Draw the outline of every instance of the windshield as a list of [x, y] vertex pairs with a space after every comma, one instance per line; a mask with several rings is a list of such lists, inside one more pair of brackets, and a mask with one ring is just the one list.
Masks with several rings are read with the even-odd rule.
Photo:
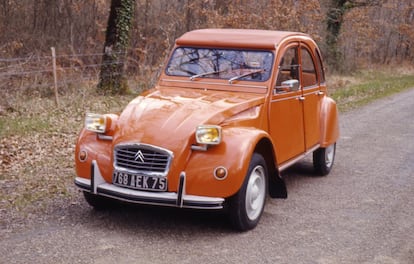
[[216, 49], [185, 47], [180, 47], [175, 49], [166, 69], [166, 74], [172, 76], [185, 76], [192, 80], [199, 78], [204, 78], [225, 79], [231, 82], [238, 80], [256, 81], [267, 81], [270, 76], [273, 60], [273, 53], [269, 51], [236, 50], [224, 49]]

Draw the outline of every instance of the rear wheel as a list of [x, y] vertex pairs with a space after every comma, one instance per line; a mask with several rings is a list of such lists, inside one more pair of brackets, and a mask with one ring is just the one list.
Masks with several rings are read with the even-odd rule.
[[267, 191], [267, 182], [268, 174], [266, 164], [264, 159], [260, 154], [254, 153], [250, 162], [247, 174], [243, 184], [237, 194], [230, 199], [230, 220], [235, 228], [242, 231], [246, 231], [254, 228], [258, 224], [264, 208]]
[[324, 176], [328, 174], [332, 168], [334, 163], [336, 148], [336, 143], [333, 144], [325, 148], [320, 148], [313, 152], [313, 163], [315, 171], [320, 175]]

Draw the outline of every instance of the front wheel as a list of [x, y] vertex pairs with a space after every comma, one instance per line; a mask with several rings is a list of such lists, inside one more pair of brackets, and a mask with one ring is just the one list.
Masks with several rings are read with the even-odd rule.
[[241, 231], [246, 231], [254, 228], [258, 223], [264, 209], [265, 202], [267, 191], [267, 182], [268, 174], [266, 164], [264, 159], [260, 154], [254, 153], [250, 162], [247, 174], [241, 188], [235, 196], [230, 199], [230, 220], [235, 228]]
[[86, 191], [83, 191], [83, 193], [84, 197], [88, 204], [98, 211], [106, 210], [106, 209], [110, 208], [111, 202], [109, 199], [101, 196], [96, 195]]
[[333, 144], [325, 148], [320, 148], [313, 152], [313, 165], [316, 172], [318, 174], [322, 176], [328, 175], [333, 166], [335, 157], [336, 147], [336, 143]]

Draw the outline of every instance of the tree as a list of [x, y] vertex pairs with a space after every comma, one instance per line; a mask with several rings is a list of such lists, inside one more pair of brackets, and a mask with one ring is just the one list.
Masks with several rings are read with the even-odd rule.
[[125, 94], [128, 88], [126, 79], [124, 76], [124, 66], [128, 44], [129, 44], [130, 34], [135, 4], [135, 0], [111, 0], [110, 14], [108, 20], [104, 50], [104, 54], [102, 59], [103, 63], [100, 74], [100, 80], [97, 89], [100, 94]]
[[338, 50], [338, 38], [340, 34], [342, 26], [344, 22], [344, 15], [352, 9], [359, 7], [376, 6], [380, 5], [380, 0], [330, 0], [329, 3], [330, 7], [326, 15], [327, 29], [327, 33], [326, 42], [328, 49], [329, 54], [328, 59], [328, 64], [332, 65], [336, 69], [340, 69], [343, 62], [341, 58], [341, 54]]

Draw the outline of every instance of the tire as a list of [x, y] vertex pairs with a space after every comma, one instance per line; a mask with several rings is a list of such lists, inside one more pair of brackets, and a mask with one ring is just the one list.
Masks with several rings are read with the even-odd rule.
[[325, 148], [320, 148], [313, 152], [313, 164], [315, 171], [318, 175], [324, 176], [328, 174], [331, 170], [333, 166], [335, 158], [336, 147], [336, 143], [333, 144]]
[[267, 192], [267, 185], [268, 173], [265, 161], [263, 157], [260, 154], [254, 153], [250, 162], [246, 177], [240, 190], [230, 200], [229, 214], [230, 220], [234, 228], [240, 231], [245, 231], [250, 230], [257, 226], [264, 209]]
[[98, 196], [89, 192], [85, 191], [83, 193], [84, 197], [88, 204], [94, 208], [95, 210], [102, 211], [110, 208], [111, 206], [111, 201], [108, 199], [104, 197]]

